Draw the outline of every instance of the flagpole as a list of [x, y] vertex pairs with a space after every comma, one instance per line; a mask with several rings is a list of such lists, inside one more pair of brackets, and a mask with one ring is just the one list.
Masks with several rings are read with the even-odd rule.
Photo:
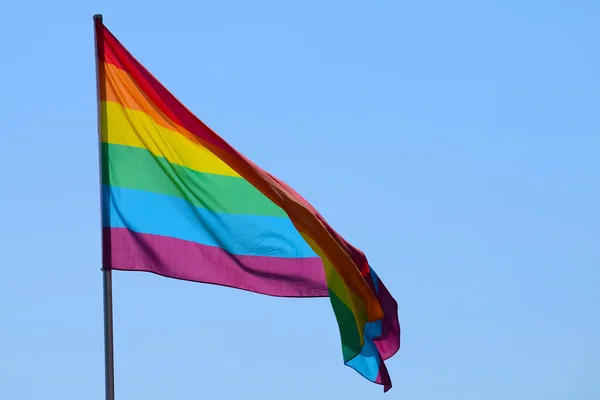
[[[110, 240], [104, 237], [103, 231], [101, 228], [102, 274], [103, 272], [103, 298], [104, 320], [104, 338], [105, 360], [105, 396], [106, 400], [114, 400], [114, 369], [113, 334], [113, 317], [112, 294], [112, 276], [110, 266], [110, 258], [109, 254], [110, 244], [105, 241]], [[103, 78], [104, 59], [103, 54], [103, 47], [98, 45], [98, 31], [96, 27], [96, 21], [103, 23], [103, 18], [101, 14], [93, 15], [94, 25], [95, 51], [96, 57], [97, 98], [98, 120], [98, 146], [99, 158], [101, 227], [103, 226], [104, 217], [103, 213], [102, 166], [102, 147], [101, 143], [102, 131], [102, 114], [101, 99], [104, 97], [102, 91], [105, 90], [101, 82], [101, 74]]]

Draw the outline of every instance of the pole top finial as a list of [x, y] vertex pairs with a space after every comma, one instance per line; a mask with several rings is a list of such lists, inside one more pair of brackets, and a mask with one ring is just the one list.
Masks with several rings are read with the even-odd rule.
[[99, 20], [101, 22], [103, 21], [103, 17], [102, 14], [95, 14], [93, 17], [94, 20]]

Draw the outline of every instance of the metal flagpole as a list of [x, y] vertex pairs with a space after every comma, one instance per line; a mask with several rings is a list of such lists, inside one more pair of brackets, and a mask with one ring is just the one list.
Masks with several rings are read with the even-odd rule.
[[[113, 344], [113, 318], [112, 295], [112, 276], [110, 266], [110, 246], [101, 229], [102, 270], [103, 276], [103, 297], [104, 319], [105, 373], [105, 396], [106, 400], [114, 400], [114, 367]], [[100, 37], [98, 37], [98, 23], [102, 24], [103, 19], [101, 14], [93, 15], [96, 61], [97, 95], [98, 117], [98, 145], [99, 159], [100, 191], [101, 227], [104, 217], [103, 213], [102, 168], [102, 147], [101, 143], [102, 131], [102, 122], [103, 110], [101, 104], [101, 99], [106, 97], [104, 95], [105, 87], [101, 81], [104, 77], [104, 65], [103, 46], [99, 44]]]

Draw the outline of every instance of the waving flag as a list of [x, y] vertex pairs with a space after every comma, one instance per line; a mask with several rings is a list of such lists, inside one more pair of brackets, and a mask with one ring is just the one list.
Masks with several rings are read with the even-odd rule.
[[103, 226], [103, 268], [109, 270], [146, 271], [173, 278], [222, 285], [268, 295], [287, 297], [329, 297], [340, 329], [344, 362], [369, 380], [384, 385], [386, 391], [392, 386], [384, 361], [398, 351], [400, 331], [395, 301], [369, 265], [365, 256], [336, 233], [310, 204], [291, 188], [244, 157], [190, 112], [135, 59], [97, 18], [95, 24], [97, 44], [101, 127]]

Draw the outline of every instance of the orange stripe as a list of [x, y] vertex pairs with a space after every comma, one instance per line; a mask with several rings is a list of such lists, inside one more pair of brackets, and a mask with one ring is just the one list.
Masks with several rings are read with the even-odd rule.
[[118, 103], [124, 107], [133, 110], [142, 112], [148, 115], [157, 125], [179, 133], [183, 135], [200, 146], [204, 146], [201, 140], [186, 129], [176, 124], [147, 98], [136, 83], [127, 72], [112, 64], [104, 63], [105, 79], [106, 82], [103, 101]]
[[355, 320], [356, 326], [360, 339], [360, 346], [364, 345], [364, 328], [367, 322], [367, 304], [352, 291], [344, 282], [330, 261], [315, 242], [308, 235], [301, 234], [307, 243], [321, 258], [325, 272], [327, 284], [329, 288], [348, 309], [352, 310]]

